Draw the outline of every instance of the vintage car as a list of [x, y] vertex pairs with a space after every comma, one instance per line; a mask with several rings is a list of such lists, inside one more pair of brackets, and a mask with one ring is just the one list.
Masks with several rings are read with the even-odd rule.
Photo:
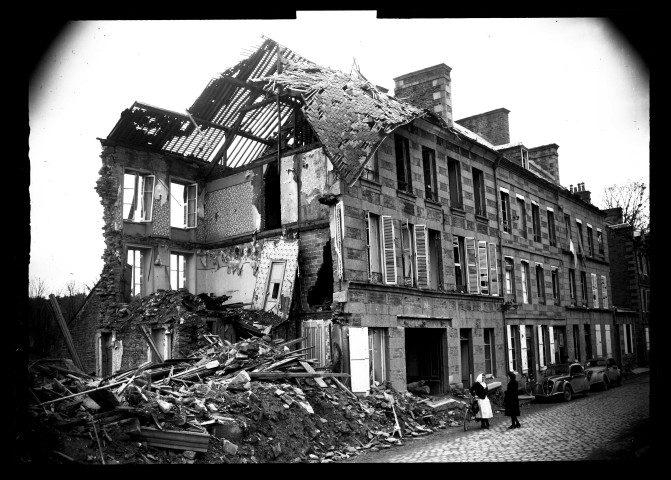
[[622, 372], [613, 358], [599, 357], [590, 359], [585, 362], [585, 373], [592, 389], [599, 388], [605, 390], [612, 385], [622, 385]]
[[586, 396], [589, 392], [590, 386], [581, 363], [563, 363], [548, 366], [539, 381], [534, 387], [534, 396], [536, 400], [543, 400], [560, 397], [566, 402], [570, 401], [573, 395], [580, 393]]

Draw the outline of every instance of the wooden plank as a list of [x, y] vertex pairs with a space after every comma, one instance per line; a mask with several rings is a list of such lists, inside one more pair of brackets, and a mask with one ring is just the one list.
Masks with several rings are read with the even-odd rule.
[[150, 333], [146, 330], [144, 325], [140, 325], [140, 330], [149, 345], [159, 364], [164, 362], [161, 354], [154, 343]]
[[[299, 361], [299, 362], [307, 372], [312, 373], [317, 373], [312, 366], [308, 363], [304, 361]], [[314, 379], [318, 386], [322, 388], [328, 388], [328, 386], [325, 382], [322, 377], [315, 377]]]
[[332, 379], [336, 384], [337, 385], [347, 393], [354, 398], [358, 400], [358, 397], [342, 383], [336, 378], [332, 378]]
[[74, 345], [74, 343], [64, 318], [54, 294], [50, 294], [49, 297], [53, 313], [56, 318], [62, 333], [65, 339], [68, 350], [76, 366], [83, 371], [84, 369]]
[[141, 427], [141, 437], [151, 446], [159, 447], [182, 450], [192, 450], [198, 452], [207, 452], [209, 443], [210, 435], [205, 433], [182, 431], [160, 430], [148, 427]]
[[310, 373], [306, 372], [268, 372], [265, 371], [261, 372], [248, 372], [251, 379], [269, 379], [292, 378], [315, 378], [319, 377], [324, 378], [345, 377], [349, 377], [349, 374], [345, 373], [323, 372]]
[[288, 341], [278, 343], [276, 346], [279, 347], [289, 346], [294, 344], [304, 342], [302, 341], [307, 340], [307, 336], [306, 336]]

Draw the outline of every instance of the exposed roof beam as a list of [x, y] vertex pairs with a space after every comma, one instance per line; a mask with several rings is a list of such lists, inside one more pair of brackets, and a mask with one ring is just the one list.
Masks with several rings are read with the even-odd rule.
[[[276, 102], [277, 98], [275, 95], [274, 97], [243, 107], [238, 111], [243, 112], [247, 112]], [[286, 105], [293, 107], [300, 106], [296, 101], [291, 100], [285, 96], [280, 96], [279, 100]]]
[[[200, 125], [221, 129], [227, 133], [233, 132], [234, 128], [221, 125], [214, 123], [198, 117], [194, 116], [194, 120]], [[275, 143], [263, 138], [247, 132], [243, 130], [238, 130], [234, 133], [242, 137], [250, 139], [266, 145], [270, 146]]]

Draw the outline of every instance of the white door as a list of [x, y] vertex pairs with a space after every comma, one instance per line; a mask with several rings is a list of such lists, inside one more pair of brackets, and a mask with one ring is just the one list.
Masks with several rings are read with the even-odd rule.
[[369, 358], [368, 331], [368, 327], [349, 327], [349, 348], [351, 381], [351, 390], [354, 392], [368, 392], [370, 384], [370, 375], [369, 371], [370, 367]]
[[269, 311], [276, 309], [280, 296], [286, 261], [280, 261], [276, 262], [272, 261], [269, 277], [268, 287], [266, 290], [266, 298], [264, 310]]

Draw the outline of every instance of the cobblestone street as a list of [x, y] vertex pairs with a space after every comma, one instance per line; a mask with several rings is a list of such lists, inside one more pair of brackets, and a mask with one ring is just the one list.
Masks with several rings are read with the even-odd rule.
[[645, 374], [628, 381], [621, 387], [612, 388], [606, 391], [593, 391], [587, 397], [577, 396], [568, 403], [533, 404], [522, 408], [520, 420], [522, 428], [509, 430], [510, 419], [500, 414], [496, 414], [493, 426], [488, 430], [482, 430], [474, 423], [474, 429], [464, 432], [462, 428], [453, 428], [424, 438], [405, 440], [403, 445], [376, 452], [370, 452], [345, 460], [340, 463], [487, 462], [588, 460], [596, 452], [608, 451], [609, 447], [618, 443], [623, 435], [650, 417], [650, 388], [649, 375]]

